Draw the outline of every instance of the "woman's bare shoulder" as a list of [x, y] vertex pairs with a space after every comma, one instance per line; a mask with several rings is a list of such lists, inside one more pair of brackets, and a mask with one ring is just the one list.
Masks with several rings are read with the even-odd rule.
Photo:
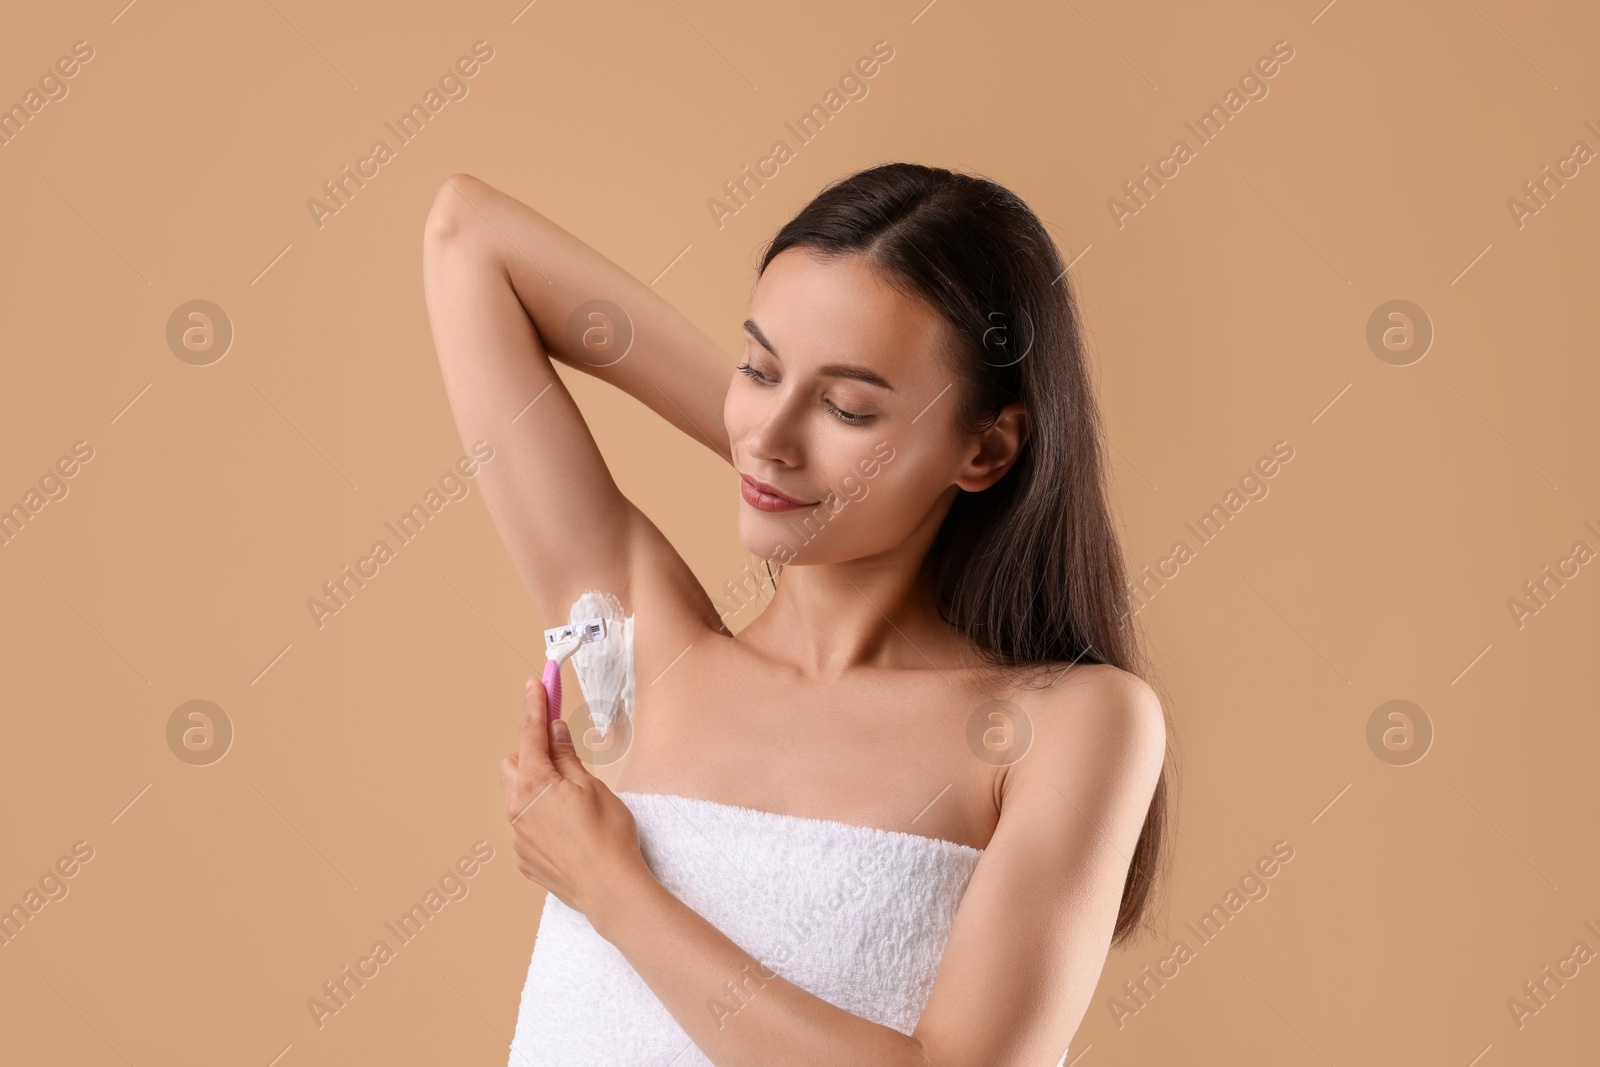
[[1012, 776], [1027, 776], [1030, 771], [1053, 777], [1087, 771], [1090, 766], [1125, 765], [1132, 771], [1161, 765], [1167, 746], [1167, 717], [1155, 689], [1139, 675], [1108, 664], [1060, 665], [1055, 673], [1045, 675], [1048, 684], [1012, 688], [1007, 699], [1018, 707], [1031, 737], [1029, 757], [1019, 760], [1011, 770]]

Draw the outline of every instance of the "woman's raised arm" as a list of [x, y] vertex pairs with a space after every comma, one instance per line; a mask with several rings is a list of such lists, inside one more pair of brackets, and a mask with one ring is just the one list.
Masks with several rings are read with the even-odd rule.
[[[469, 175], [456, 174], [439, 189], [424, 229], [424, 284], [428, 311], [448, 398], [464, 444], [484, 438], [497, 450], [476, 476], [487, 507], [537, 608], [553, 623], [565, 621], [570, 604], [589, 588], [616, 594], [626, 609], [652, 621], [634, 645], [643, 670], [658, 637], [678, 649], [707, 630], [720, 628], [716, 612], [694, 575], [658, 529], [618, 489], [579, 409], [550, 361], [557, 357], [626, 390], [728, 459], [721, 407], [734, 367], [703, 333], [646, 286], [537, 212]], [[624, 358], [601, 368], [573, 355], [567, 327], [582, 306], [596, 299], [621, 307], [633, 322], [633, 345]]]
[[[722, 406], [736, 365], [713, 340], [651, 288], [533, 208], [465, 173], [449, 177], [436, 196], [429, 227], [451, 228], [461, 221], [482, 223], [497, 237], [509, 278], [547, 353], [554, 359], [619, 387], [731, 464]], [[613, 321], [603, 309], [579, 310], [594, 301], [604, 301], [626, 313], [628, 324]], [[611, 350], [631, 327], [631, 346], [620, 360]], [[581, 336], [590, 339], [586, 352], [574, 352], [573, 345]]]

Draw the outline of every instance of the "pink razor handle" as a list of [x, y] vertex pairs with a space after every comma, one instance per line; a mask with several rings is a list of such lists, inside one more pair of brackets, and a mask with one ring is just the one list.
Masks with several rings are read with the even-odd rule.
[[555, 660], [547, 660], [543, 672], [542, 680], [547, 696], [548, 723], [560, 718], [562, 699], [561, 676], [561, 664]]

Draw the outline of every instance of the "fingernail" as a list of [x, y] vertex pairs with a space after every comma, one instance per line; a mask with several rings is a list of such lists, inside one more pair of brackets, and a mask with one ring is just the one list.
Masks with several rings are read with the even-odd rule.
[[552, 733], [555, 740], [560, 743], [571, 744], [570, 729], [565, 720], [559, 719], [555, 719], [551, 725]]
[[536, 681], [536, 677], [530, 676], [527, 680], [525, 688], [525, 693], [531, 694]]

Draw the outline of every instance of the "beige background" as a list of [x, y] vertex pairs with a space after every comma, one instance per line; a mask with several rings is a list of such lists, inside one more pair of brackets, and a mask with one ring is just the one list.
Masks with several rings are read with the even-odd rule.
[[[1519, 1028], [1506, 1002], [1583, 942], [1600, 952], [1600, 866], [1595, 855], [1593, 682], [1600, 567], [1590, 563], [1519, 629], [1506, 603], [1581, 540], [1600, 551], [1593, 322], [1600, 166], [1590, 163], [1519, 229], [1506, 202], [1600, 127], [1593, 7], [1505, 2], [1168, 5], [807, 4], [774, 9], [703, 0], [624, 4], [188, 4], [18, 6], [0, 37], [0, 102], [16, 101], [79, 39], [95, 56], [0, 154], [5, 375], [0, 397], [0, 506], [19, 502], [79, 440], [94, 456], [0, 553], [4, 742], [0, 749], [0, 904], [18, 901], [79, 840], [95, 853], [0, 955], [7, 1061], [158, 1064], [504, 1063], [542, 896], [513, 866], [495, 764], [514, 742], [521, 682], [541, 662], [541, 630], [477, 494], [453, 503], [320, 630], [305, 605], [462, 455], [435, 361], [420, 284], [422, 219], [444, 176], [467, 170], [539, 208], [662, 292], [735, 354], [759, 246], [827, 180], [877, 161], [907, 160], [972, 169], [1014, 188], [1049, 224], [1068, 260], [1092, 335], [1130, 564], [1153, 563], [1278, 440], [1295, 458], [1142, 611], [1181, 766], [1174, 875], [1163, 898], [1165, 933], [1113, 954], [1073, 1048], [1076, 1063], [1539, 1064], [1591, 1062], [1600, 1033], [1600, 964], [1590, 962]], [[733, 472], [627, 397], [566, 373], [623, 488], [677, 543], [709, 591], [740, 572]], [[320, 1031], [305, 1004], [481, 838], [497, 850], [469, 887]], [[319, 230], [305, 204], [480, 39], [495, 52], [457, 99]], [[705, 205], [881, 39], [895, 58], [720, 231]], [[1109, 1002], [1279, 840], [1296, 850], [1269, 887], [1119, 1028]], [[1108, 204], [1281, 40], [1295, 52], [1256, 99], [1119, 230]], [[1437, 333], [1421, 361], [1394, 367], [1367, 346], [1368, 317], [1390, 299], [1415, 301]], [[167, 347], [168, 317], [195, 298], [216, 302], [236, 329], [224, 359], [193, 367]], [[168, 718], [197, 698], [220, 706], [236, 734], [220, 762], [191, 767], [168, 749]], [[1368, 748], [1367, 720], [1389, 699], [1414, 701], [1435, 732], [1421, 761], [1392, 766]]]

